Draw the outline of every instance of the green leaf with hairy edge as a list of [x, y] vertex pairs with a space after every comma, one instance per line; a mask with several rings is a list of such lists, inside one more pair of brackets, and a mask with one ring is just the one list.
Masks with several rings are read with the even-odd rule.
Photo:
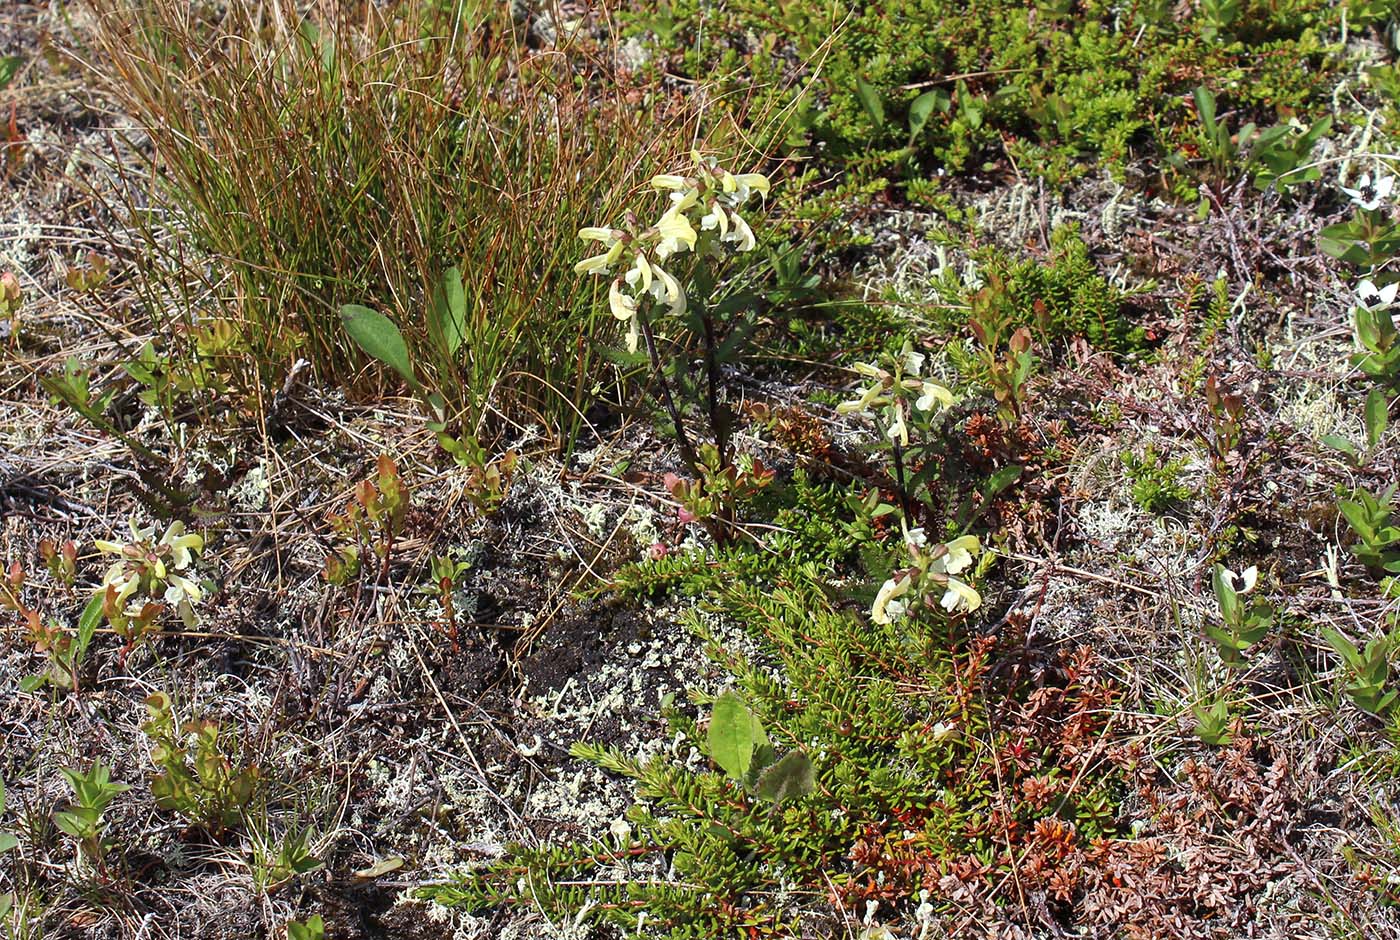
[[759, 745], [767, 742], [761, 723], [732, 689], [724, 693], [715, 701], [708, 730], [707, 739], [712, 758], [732, 778], [742, 781], [751, 766], [754, 752]]
[[882, 129], [885, 124], [885, 114], [883, 102], [879, 91], [857, 74], [856, 79], [856, 90], [859, 101], [878, 129]]
[[793, 750], [762, 773], [757, 782], [755, 793], [759, 798], [778, 803], [810, 793], [815, 787], [814, 770], [807, 754]]
[[13, 907], [14, 901], [14, 897], [13, 893], [0, 894], [0, 919], [5, 918]]
[[446, 270], [434, 292], [429, 308], [429, 322], [434, 334], [441, 341], [449, 356], [455, 354], [464, 341], [466, 326], [466, 303], [464, 287], [460, 269], [454, 266]]
[[0, 854], [6, 853], [16, 848], [19, 844], [18, 838], [12, 834], [7, 832], [0, 832]]
[[1385, 391], [1379, 388], [1372, 388], [1368, 394], [1365, 406], [1365, 421], [1368, 443], [1368, 447], [1375, 447], [1384, 433], [1388, 424], [1388, 403]]
[[27, 693], [35, 692], [43, 686], [47, 680], [45, 676], [41, 674], [27, 676], [18, 683], [20, 690]]
[[342, 322], [350, 336], [364, 352], [393, 369], [416, 389], [421, 387], [411, 365], [408, 349], [400, 331], [388, 317], [368, 307], [354, 304], [346, 304], [341, 307]]

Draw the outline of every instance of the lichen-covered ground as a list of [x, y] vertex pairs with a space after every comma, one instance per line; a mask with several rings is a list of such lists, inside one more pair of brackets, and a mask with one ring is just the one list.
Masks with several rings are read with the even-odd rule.
[[[730, 678], [679, 619], [700, 601], [679, 595], [638, 602], [601, 588], [621, 564], [706, 543], [700, 528], [680, 521], [662, 478], [683, 469], [669, 442], [635, 418], [587, 432], [567, 460], [552, 451], [549, 429], [526, 427], [502, 445], [523, 455], [499, 509], [477, 512], [471, 482], [439, 454], [412, 400], [359, 401], [292, 375], [271, 412], [166, 426], [157, 412], [124, 392], [112, 407], [128, 433], [161, 453], [193, 494], [189, 525], [207, 533], [197, 572], [211, 583], [197, 619], [125, 654], [111, 631], [98, 631], [73, 689], [20, 690], [47, 662], [19, 623], [0, 610], [0, 831], [19, 834], [21, 850], [0, 855], [0, 894], [14, 895], [0, 938], [283, 938], [288, 922], [321, 914], [330, 939], [593, 937], [593, 929], [526, 908], [465, 912], [411, 899], [414, 890], [503, 855], [509, 844], [597, 838], [625, 827], [633, 786], [568, 752], [581, 739], [705, 770], [708, 758], [666, 728], [660, 704], [725, 689]], [[1207, 216], [1096, 171], [1057, 190], [1007, 173], [969, 173], [946, 190], [982, 243], [1046, 260], [1053, 231], [1074, 222], [1097, 271], [1129, 292], [1127, 304], [1151, 340], [1151, 355], [1115, 355], [1071, 337], [1043, 356], [1022, 422], [1002, 433], [985, 403], [969, 408], [970, 453], [1035, 453], [1021, 485], [997, 507], [1004, 537], [971, 629], [1020, 645], [1006, 668], [1026, 669], [1083, 646], [1119, 692], [1103, 740], [1129, 781], [1117, 813], [1134, 846], [1080, 901], [1081, 921], [1062, 925], [1036, 891], [998, 894], [949, 873], [936, 883], [940, 910], [874, 906], [833, 912], [820, 898], [799, 898], [813, 936], [928, 938], [933, 936], [1400, 937], [1397, 731], [1343, 695], [1344, 668], [1321, 635], [1329, 627], [1363, 641], [1384, 634], [1400, 606], [1355, 560], [1336, 499], [1360, 487], [1376, 492], [1400, 478], [1400, 449], [1393, 426], [1359, 466], [1321, 439], [1365, 440], [1351, 326], [1352, 273], [1318, 249], [1318, 231], [1348, 214], [1334, 190], [1339, 173], [1353, 180], [1395, 131], [1362, 117], [1320, 145], [1323, 179], [1283, 198], [1242, 188]], [[59, 3], [0, 8], [0, 52], [27, 56], [20, 82], [0, 94], [0, 132], [15, 105], [24, 163], [0, 178], [0, 270], [19, 271], [25, 293], [23, 343], [8, 342], [0, 370], [0, 560], [21, 562], [48, 615], [73, 623], [106, 565], [93, 544], [150, 522], [130, 449], [58, 405], [39, 383], [72, 356], [94, 364], [94, 382], [127, 390], [115, 353], [140, 348], [127, 317], [139, 245], [106, 207], [121, 188], [131, 124], [86, 89], [81, 69], [48, 51], [75, 27]], [[942, 213], [883, 201], [825, 224], [870, 239], [832, 263], [831, 281], [924, 331], [924, 315], [966, 268], [967, 246], [947, 246]], [[145, 701], [165, 689], [183, 716], [216, 720], [233, 766], [257, 766], [267, 797], [233, 835], [216, 839], [155, 804]], [[747, 399], [816, 416], [838, 455], [815, 463], [790, 439], [750, 425], [739, 443], [785, 476], [800, 464], [835, 481], [870, 431], [830, 405], [851, 386], [847, 360], [760, 370], [738, 378]], [[411, 489], [407, 523], [384, 576], [335, 588], [323, 573], [339, 537], [330, 523], [383, 453], [393, 456]], [[1244, 669], [1223, 671], [1202, 629], [1217, 616], [1210, 567], [1221, 558], [1237, 571], [1254, 564], [1277, 625]], [[61, 771], [97, 762], [130, 787], [106, 811], [107, 861], [95, 868], [51, 820], [72, 798]], [[1213, 462], [1211, 419], [1198, 382], [1207, 372], [1245, 402], [1238, 440]], [[1153, 451], [1181, 491], [1150, 512], [1123, 457]], [[114, 260], [111, 283], [86, 293], [65, 282], [64, 270], [89, 249]], [[1224, 693], [1239, 716], [1228, 744], [1201, 741], [1198, 708]], [[65, 589], [35, 555], [42, 540], [78, 544], [78, 586]], [[464, 563], [448, 612], [431, 583], [410, 579], [434, 555]], [[705, 613], [727, 650], [762, 659], [762, 645], [716, 614]], [[272, 858], [300, 839], [315, 867], [277, 874]], [[1223, 320], [1207, 323], [1209, 294], [1219, 278], [1228, 296]], [[1391, 56], [1361, 35], [1350, 39], [1360, 60]]]

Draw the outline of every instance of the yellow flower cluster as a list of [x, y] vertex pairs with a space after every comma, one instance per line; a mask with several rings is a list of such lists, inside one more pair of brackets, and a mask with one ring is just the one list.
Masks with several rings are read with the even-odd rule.
[[193, 566], [193, 554], [203, 549], [204, 540], [199, 534], [185, 534], [183, 523], [174, 521], [157, 540], [155, 526], [139, 527], [134, 517], [129, 522], [131, 541], [124, 543], [96, 539], [95, 545], [101, 552], [118, 556], [118, 560], [110, 566], [97, 590], [103, 594], [115, 588], [114, 606], [121, 610], [135, 595], [154, 600], [163, 600], [184, 614], [187, 608], [202, 599], [203, 592], [197, 582], [181, 573]]
[[743, 253], [755, 247], [753, 231], [738, 211], [756, 194], [765, 197], [771, 187], [767, 177], [759, 173], [735, 174], [718, 166], [715, 160], [692, 153], [696, 168], [691, 175], [660, 174], [651, 180], [652, 188], [669, 193], [669, 206], [654, 225], [639, 229], [630, 213], [623, 228], [584, 227], [578, 237], [601, 244], [602, 251], [575, 264], [575, 272], [599, 275], [614, 275], [609, 290], [609, 308], [614, 317], [628, 325], [627, 347], [635, 353], [640, 334], [639, 317], [642, 302], [662, 304], [672, 316], [686, 311], [686, 290], [661, 263], [690, 251], [703, 256], [721, 253], [725, 245]]
[[882, 585], [872, 606], [871, 615], [873, 622], [887, 624], [905, 615], [908, 604], [904, 599], [911, 594], [927, 603], [941, 591], [939, 606], [948, 611], [974, 611], [981, 605], [981, 597], [973, 587], [955, 576], [971, 566], [975, 556], [983, 550], [976, 536], [966, 535], [947, 543], [929, 547], [922, 529], [917, 528], [906, 531], [905, 541], [912, 565], [896, 573]]
[[918, 411], [929, 412], [949, 407], [956, 401], [951, 391], [941, 384], [920, 376], [925, 360], [925, 355], [914, 350], [908, 340], [887, 369], [872, 363], [856, 363], [854, 370], [872, 382], [854, 399], [837, 405], [837, 413], [873, 413], [882, 410], [886, 413], [888, 425], [885, 435], [902, 447], [909, 447], [910, 441], [903, 400], [906, 396], [914, 399], [913, 405]]

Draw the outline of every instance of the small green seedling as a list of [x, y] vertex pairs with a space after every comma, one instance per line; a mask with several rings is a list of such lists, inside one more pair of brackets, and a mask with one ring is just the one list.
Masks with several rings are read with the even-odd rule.
[[1223, 695], [1210, 702], [1200, 702], [1193, 706], [1193, 711], [1197, 719], [1195, 733], [1203, 743], [1214, 746], [1228, 745], [1233, 738], [1232, 723], [1228, 700]]
[[1333, 628], [1322, 628], [1322, 636], [1342, 659], [1350, 676], [1344, 690], [1354, 703], [1366, 711], [1383, 717], [1394, 706], [1400, 693], [1387, 687], [1390, 672], [1389, 659], [1400, 642], [1400, 633], [1394, 630], [1367, 643], [1363, 652], [1355, 643]]
[[455, 613], [454, 593], [457, 582], [461, 576], [471, 568], [470, 562], [460, 561], [448, 555], [431, 557], [429, 563], [431, 582], [424, 590], [437, 596], [442, 609], [442, 620], [439, 628], [449, 639], [456, 649], [458, 637]]
[[314, 915], [304, 922], [291, 921], [287, 925], [287, 940], [324, 940], [325, 934], [324, 923], [321, 915]]
[[165, 692], [157, 692], [146, 699], [148, 718], [141, 728], [152, 741], [151, 759], [158, 771], [150, 786], [158, 807], [179, 813], [190, 823], [217, 837], [240, 824], [246, 811], [259, 792], [260, 775], [256, 766], [236, 767], [222, 740], [222, 730], [217, 723], [207, 720], [193, 720], [178, 725], [170, 698]]
[[815, 787], [814, 770], [808, 757], [802, 751], [791, 751], [780, 759], [771, 744], [757, 715], [749, 710], [737, 693], [731, 690], [726, 692], [715, 701], [708, 729], [707, 740], [711, 757], [732, 779], [755, 797], [776, 804], [810, 793]]
[[1394, 498], [1398, 486], [1393, 484], [1376, 497], [1362, 489], [1356, 490], [1351, 500], [1341, 500], [1337, 506], [1359, 540], [1351, 549], [1357, 560], [1374, 572], [1400, 573], [1400, 527], [1391, 520], [1395, 513]]
[[104, 828], [103, 816], [107, 808], [117, 795], [130, 789], [128, 785], [110, 782], [110, 768], [97, 761], [86, 775], [65, 768], [61, 771], [73, 792], [74, 799], [68, 808], [55, 814], [54, 823], [60, 830], [78, 840], [80, 853], [93, 862], [100, 863], [107, 847], [103, 836]]
[[299, 875], [308, 873], [321, 867], [324, 863], [316, 857], [311, 847], [311, 830], [301, 829], [290, 832], [278, 841], [252, 831], [254, 883], [261, 892], [270, 893], [279, 890]]
[[1247, 606], [1241, 597], [1254, 589], [1257, 581], [1257, 569], [1252, 566], [1238, 575], [1218, 563], [1213, 570], [1212, 581], [1223, 623], [1222, 627], [1207, 625], [1205, 629], [1207, 634], [1216, 645], [1225, 664], [1231, 667], [1238, 667], [1244, 664], [1244, 654], [1267, 634], [1274, 621], [1275, 609], [1267, 602], [1259, 598]]

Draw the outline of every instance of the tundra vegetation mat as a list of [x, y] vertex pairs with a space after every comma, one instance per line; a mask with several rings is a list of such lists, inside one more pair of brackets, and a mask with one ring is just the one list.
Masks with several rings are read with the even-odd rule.
[[1393, 0], [890, 0], [880, 3], [629, 0], [592, 4], [473, 0], [16, 0], [0, 12], [0, 939], [723, 938], [1366, 938], [1400, 936], [1400, 337], [1400, 21]]

